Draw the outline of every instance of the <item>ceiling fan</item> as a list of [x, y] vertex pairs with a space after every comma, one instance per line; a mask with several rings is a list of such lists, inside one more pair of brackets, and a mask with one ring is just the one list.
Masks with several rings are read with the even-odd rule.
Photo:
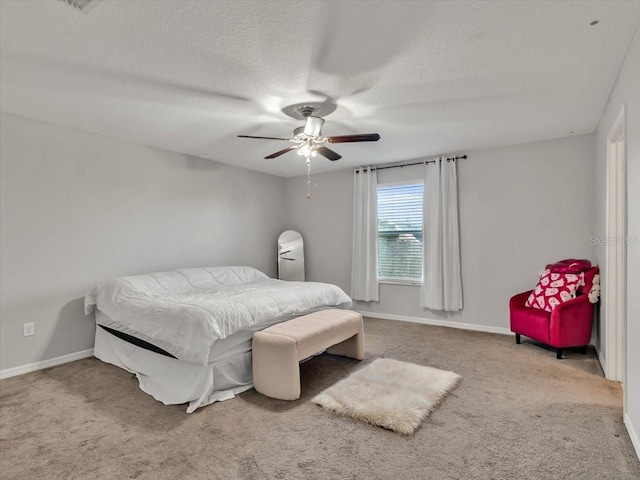
[[265, 159], [272, 159], [293, 150], [297, 150], [299, 154], [309, 159], [318, 153], [332, 161], [340, 160], [341, 155], [325, 146], [327, 144], [354, 142], [364, 142], [377, 141], [381, 138], [378, 133], [345, 135], [339, 136], [324, 137], [320, 134], [324, 123], [324, 119], [318, 116], [314, 115], [316, 108], [312, 106], [303, 106], [296, 109], [301, 117], [305, 119], [305, 125], [294, 129], [293, 134], [293, 138], [265, 137], [261, 136], [237, 135], [241, 138], [248, 138], [274, 140], [290, 142], [296, 144], [265, 157]]

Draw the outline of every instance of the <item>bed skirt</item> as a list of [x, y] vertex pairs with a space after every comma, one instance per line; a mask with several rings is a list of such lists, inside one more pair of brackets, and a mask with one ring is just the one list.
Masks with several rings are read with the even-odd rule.
[[100, 328], [96, 328], [94, 357], [124, 369], [136, 375], [141, 389], [157, 400], [167, 405], [188, 403], [187, 413], [192, 413], [198, 408], [220, 401], [231, 399], [237, 394], [252, 388], [251, 351], [238, 352], [206, 365], [192, 363], [165, 356], [133, 345]]

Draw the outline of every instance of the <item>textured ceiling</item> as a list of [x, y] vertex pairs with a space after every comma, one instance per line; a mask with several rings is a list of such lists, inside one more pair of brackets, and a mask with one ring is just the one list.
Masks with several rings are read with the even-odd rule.
[[272, 1], [119, 1], [103, 0], [85, 14], [57, 0], [29, 1], [0, 1], [0, 6], [0, 107], [3, 111], [283, 176], [303, 175], [306, 171], [303, 159], [292, 152], [270, 161], [262, 158], [286, 146], [282, 142], [236, 138], [240, 134], [290, 137], [292, 130], [303, 123], [285, 116], [280, 109], [295, 102], [320, 101], [337, 105], [336, 111], [326, 117], [325, 135], [380, 132], [380, 142], [334, 145], [344, 159], [333, 163], [319, 156], [312, 161], [315, 172], [428, 157], [434, 155], [594, 132], [640, 18], [640, 1]]

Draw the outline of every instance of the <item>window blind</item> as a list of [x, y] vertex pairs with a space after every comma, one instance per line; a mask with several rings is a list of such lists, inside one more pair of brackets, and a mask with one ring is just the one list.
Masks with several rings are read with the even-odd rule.
[[422, 276], [422, 246], [423, 234], [422, 230], [423, 222], [422, 218], [423, 184], [411, 184], [396, 186], [381, 186], [377, 188], [378, 204], [378, 278], [382, 279], [388, 279], [420, 281]]

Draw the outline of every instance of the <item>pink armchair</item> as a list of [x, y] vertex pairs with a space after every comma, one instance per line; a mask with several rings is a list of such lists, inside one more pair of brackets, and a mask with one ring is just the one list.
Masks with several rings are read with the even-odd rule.
[[558, 305], [551, 312], [531, 307], [526, 307], [525, 303], [532, 290], [513, 296], [510, 300], [510, 321], [511, 331], [515, 333], [517, 345], [521, 343], [521, 334], [555, 348], [558, 360], [562, 358], [563, 349], [573, 347], [581, 347], [581, 352], [585, 353], [591, 338], [592, 321], [594, 304], [590, 302], [589, 293], [593, 284], [594, 277], [599, 271], [597, 267], [591, 267], [585, 271], [585, 285], [580, 288], [576, 297]]

